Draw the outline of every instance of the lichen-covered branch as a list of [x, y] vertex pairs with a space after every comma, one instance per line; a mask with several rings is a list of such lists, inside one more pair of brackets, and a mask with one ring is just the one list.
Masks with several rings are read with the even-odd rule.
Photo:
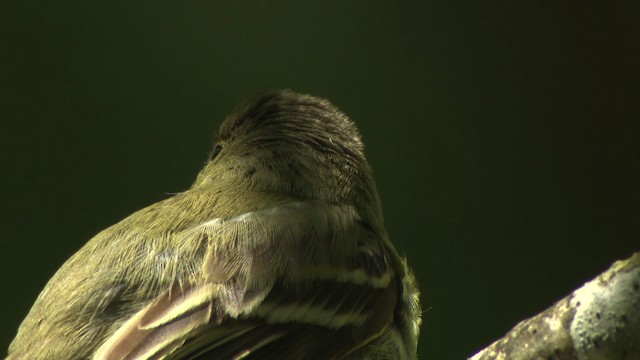
[[627, 259], [615, 262], [608, 270], [541, 313], [521, 322], [503, 337], [475, 355], [470, 360], [611, 360], [640, 359], [640, 252]]

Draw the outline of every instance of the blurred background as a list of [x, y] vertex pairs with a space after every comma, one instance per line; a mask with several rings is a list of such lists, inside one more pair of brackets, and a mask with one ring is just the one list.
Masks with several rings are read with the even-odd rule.
[[401, 252], [407, 254], [420, 282], [425, 313], [419, 351], [422, 359], [462, 359], [487, 345], [524, 318], [538, 313], [605, 269], [615, 260], [639, 251], [640, 117], [640, 2], [614, 1], [599, 4], [558, 1], [282, 1], [160, 1], [134, 0], [105, 2], [59, 0], [51, 1], [4, 1], [0, 6], [0, 119], [2, 218], [0, 229], [0, 287], [4, 290], [0, 318], [0, 347], [5, 350], [38, 293], [56, 269], [94, 234], [139, 209], [189, 187], [206, 158], [216, 127], [241, 99], [260, 89], [288, 88], [329, 98], [355, 120], [362, 131], [384, 206], [388, 230]]

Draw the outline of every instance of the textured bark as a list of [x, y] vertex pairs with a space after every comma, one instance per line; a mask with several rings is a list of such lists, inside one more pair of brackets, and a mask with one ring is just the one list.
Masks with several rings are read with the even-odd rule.
[[640, 359], [640, 252], [627, 259], [615, 262], [608, 270], [541, 313], [518, 324], [503, 337], [469, 359], [471, 360], [611, 360]]

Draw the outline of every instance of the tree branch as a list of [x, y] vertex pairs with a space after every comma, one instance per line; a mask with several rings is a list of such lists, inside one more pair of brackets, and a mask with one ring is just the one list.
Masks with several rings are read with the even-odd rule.
[[615, 262], [608, 270], [541, 313], [518, 324], [503, 337], [469, 359], [472, 360], [593, 360], [640, 359], [640, 252], [627, 259]]

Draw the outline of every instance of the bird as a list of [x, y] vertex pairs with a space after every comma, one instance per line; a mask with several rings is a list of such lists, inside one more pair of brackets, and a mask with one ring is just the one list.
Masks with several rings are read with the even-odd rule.
[[98, 233], [64, 263], [41, 292], [10, 344], [7, 359], [85, 359], [106, 360], [177, 359], [373, 359], [415, 359], [421, 323], [420, 298], [417, 282], [407, 262], [392, 243], [384, 225], [382, 208], [371, 167], [365, 156], [363, 140], [354, 122], [328, 100], [290, 90], [265, 90], [240, 103], [222, 123], [212, 145], [210, 155], [190, 188], [142, 209]]

